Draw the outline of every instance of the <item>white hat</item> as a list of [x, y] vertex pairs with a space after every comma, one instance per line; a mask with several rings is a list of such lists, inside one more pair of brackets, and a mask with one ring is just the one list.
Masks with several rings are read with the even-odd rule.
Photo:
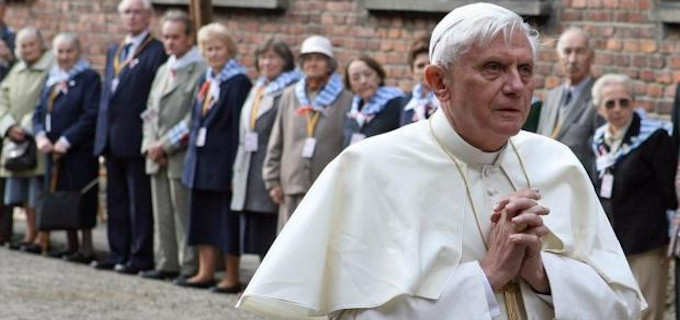
[[333, 58], [333, 54], [331, 41], [327, 38], [322, 36], [314, 35], [304, 40], [301, 46], [300, 55], [311, 53], [320, 53], [330, 58]]

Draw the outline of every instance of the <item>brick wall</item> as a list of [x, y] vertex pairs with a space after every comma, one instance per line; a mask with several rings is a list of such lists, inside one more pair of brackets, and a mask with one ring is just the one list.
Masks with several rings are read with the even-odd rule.
[[[559, 69], [554, 48], [556, 34], [571, 25], [582, 26], [592, 34], [597, 49], [594, 72], [597, 76], [607, 72], [623, 72], [636, 79], [636, 91], [639, 102], [649, 110], [665, 114], [669, 112], [675, 89], [675, 83], [680, 81], [680, 56], [674, 54], [680, 50], [680, 30], [673, 26], [665, 26], [654, 20], [655, 0], [555, 0], [550, 17], [537, 20], [544, 45], [539, 54], [536, 82], [538, 95], [542, 96], [547, 88], [552, 88], [560, 82]], [[407, 89], [412, 85], [406, 59], [407, 46], [414, 38], [428, 33], [443, 14], [385, 12], [369, 12], [361, 6], [361, 0], [289, 0], [286, 11], [274, 11], [215, 7], [215, 20], [226, 22], [238, 43], [243, 62], [254, 76], [252, 52], [256, 45], [271, 36], [276, 36], [290, 44], [296, 52], [302, 39], [311, 34], [322, 34], [332, 39], [342, 68], [350, 57], [365, 52], [383, 63], [389, 75], [388, 83]], [[110, 44], [120, 40], [122, 33], [116, 11], [117, 0], [25, 0], [11, 1], [6, 20], [16, 29], [29, 24], [37, 25], [50, 40], [57, 32], [66, 31], [77, 32], [84, 44], [84, 54], [100, 71], [104, 63], [106, 49]], [[169, 6], [156, 6], [156, 14], [160, 15]]]

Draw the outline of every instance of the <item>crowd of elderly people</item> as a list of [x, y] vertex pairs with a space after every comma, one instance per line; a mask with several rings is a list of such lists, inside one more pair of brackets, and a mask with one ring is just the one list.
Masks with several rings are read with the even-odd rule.
[[[0, 171], [0, 244], [25, 252], [44, 253], [70, 261], [151, 279], [172, 280], [181, 287], [209, 288], [218, 293], [240, 293], [239, 270], [240, 254], [247, 253], [263, 257], [325, 166], [349, 145], [430, 117], [439, 107], [439, 102], [422, 77], [428, 63], [428, 37], [415, 40], [408, 54], [408, 62], [416, 85], [410, 93], [386, 85], [386, 73], [381, 64], [364, 54], [345, 63], [344, 77], [336, 72], [338, 65], [331, 42], [323, 36], [311, 36], [303, 41], [297, 59], [285, 42], [269, 38], [254, 51], [257, 77], [251, 81], [239, 59], [239, 53], [228, 28], [216, 22], [195, 30], [186, 12], [170, 10], [161, 19], [159, 41], [150, 33], [151, 5], [148, 0], [122, 0], [117, 8], [127, 34], [108, 50], [104, 75], [102, 79], [81, 54], [81, 43], [73, 33], [56, 34], [50, 50], [38, 29], [26, 27], [16, 33], [0, 22], [0, 132], [5, 146], [33, 140], [39, 156], [31, 169], [8, 170], [3, 150]], [[566, 82], [548, 93], [539, 116], [537, 133], [555, 138], [572, 148], [588, 173], [650, 307], [645, 316], [651, 318], [663, 310], [667, 266], [664, 259], [669, 241], [667, 211], [677, 209], [674, 181], [677, 158], [669, 124], [636, 111], [632, 79], [622, 75], [605, 75], [596, 80], [589, 72], [594, 54], [587, 34], [581, 29], [566, 29], [556, 47]], [[36, 218], [42, 193], [64, 190], [80, 190], [99, 177], [99, 156], [105, 160], [108, 185], [106, 189], [108, 256], [98, 261], [91, 240], [98, 210], [97, 187], [84, 191], [78, 207], [79, 227], [66, 231], [68, 241], [65, 250], [50, 250], [49, 231], [37, 229]], [[20, 241], [11, 242], [13, 206], [21, 208], [26, 217], [26, 232]], [[224, 267], [224, 277], [219, 281], [214, 280], [218, 267]], [[0, 18], [7, 6], [0, 0]]]

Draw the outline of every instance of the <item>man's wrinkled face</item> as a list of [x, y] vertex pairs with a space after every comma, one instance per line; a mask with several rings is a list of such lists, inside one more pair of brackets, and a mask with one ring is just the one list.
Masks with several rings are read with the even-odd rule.
[[473, 145], [486, 151], [502, 146], [510, 137], [518, 133], [527, 117], [534, 88], [533, 77], [534, 61], [531, 44], [523, 32], [513, 32], [510, 39], [506, 40], [502, 34], [498, 36], [486, 46], [472, 45], [468, 51], [464, 53], [458, 62], [445, 69], [444, 83], [448, 90], [442, 91], [437, 95], [443, 103], [447, 116], [461, 136]]
[[584, 35], [576, 31], [568, 31], [560, 39], [561, 43], [558, 53], [561, 69], [564, 75], [567, 79], [570, 85], [576, 85], [588, 76], [590, 75], [590, 68], [593, 61], [594, 55], [593, 51], [588, 46], [588, 40]]

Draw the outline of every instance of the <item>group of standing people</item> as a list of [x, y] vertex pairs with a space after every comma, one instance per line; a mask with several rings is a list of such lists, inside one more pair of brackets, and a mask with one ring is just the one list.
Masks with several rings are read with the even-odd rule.
[[[6, 140], [17, 143], [34, 138], [39, 154], [37, 166], [30, 170], [8, 173], [0, 167], [0, 175], [7, 176], [4, 204], [23, 206], [27, 217], [27, 231], [22, 242], [10, 244], [13, 248], [34, 253], [45, 253], [74, 262], [93, 264], [93, 268], [157, 279], [173, 279], [178, 286], [208, 288], [220, 293], [235, 293], [241, 290], [238, 271], [241, 253], [254, 253], [262, 258], [324, 167], [348, 145], [428, 117], [439, 107], [436, 98], [421, 79], [428, 60], [427, 38], [413, 43], [408, 59], [418, 85], [406, 96], [399, 88], [386, 86], [386, 73], [380, 64], [367, 55], [348, 61], [343, 76], [337, 73], [338, 65], [330, 39], [313, 35], [304, 41], [296, 58], [286, 43], [271, 38], [254, 50], [257, 79], [252, 83], [239, 59], [239, 52], [228, 28], [214, 22], [196, 31], [186, 12], [170, 10], [161, 18], [161, 40], [156, 40], [149, 30], [153, 7], [148, 0], [122, 0], [117, 7], [127, 36], [108, 50], [103, 81], [82, 56], [80, 42], [73, 33], [57, 34], [49, 51], [38, 29], [26, 27], [17, 34], [18, 60], [0, 87], [0, 125]], [[80, 230], [67, 230], [68, 247], [60, 251], [49, 250], [49, 233], [37, 230], [35, 219], [42, 193], [64, 190], [80, 190], [98, 178], [100, 156], [106, 165], [107, 233], [110, 253], [102, 260], [97, 260], [92, 245], [92, 228], [96, 225], [98, 187], [86, 189], [79, 206]], [[214, 277], [219, 264], [225, 267], [224, 279], [217, 283]]]

